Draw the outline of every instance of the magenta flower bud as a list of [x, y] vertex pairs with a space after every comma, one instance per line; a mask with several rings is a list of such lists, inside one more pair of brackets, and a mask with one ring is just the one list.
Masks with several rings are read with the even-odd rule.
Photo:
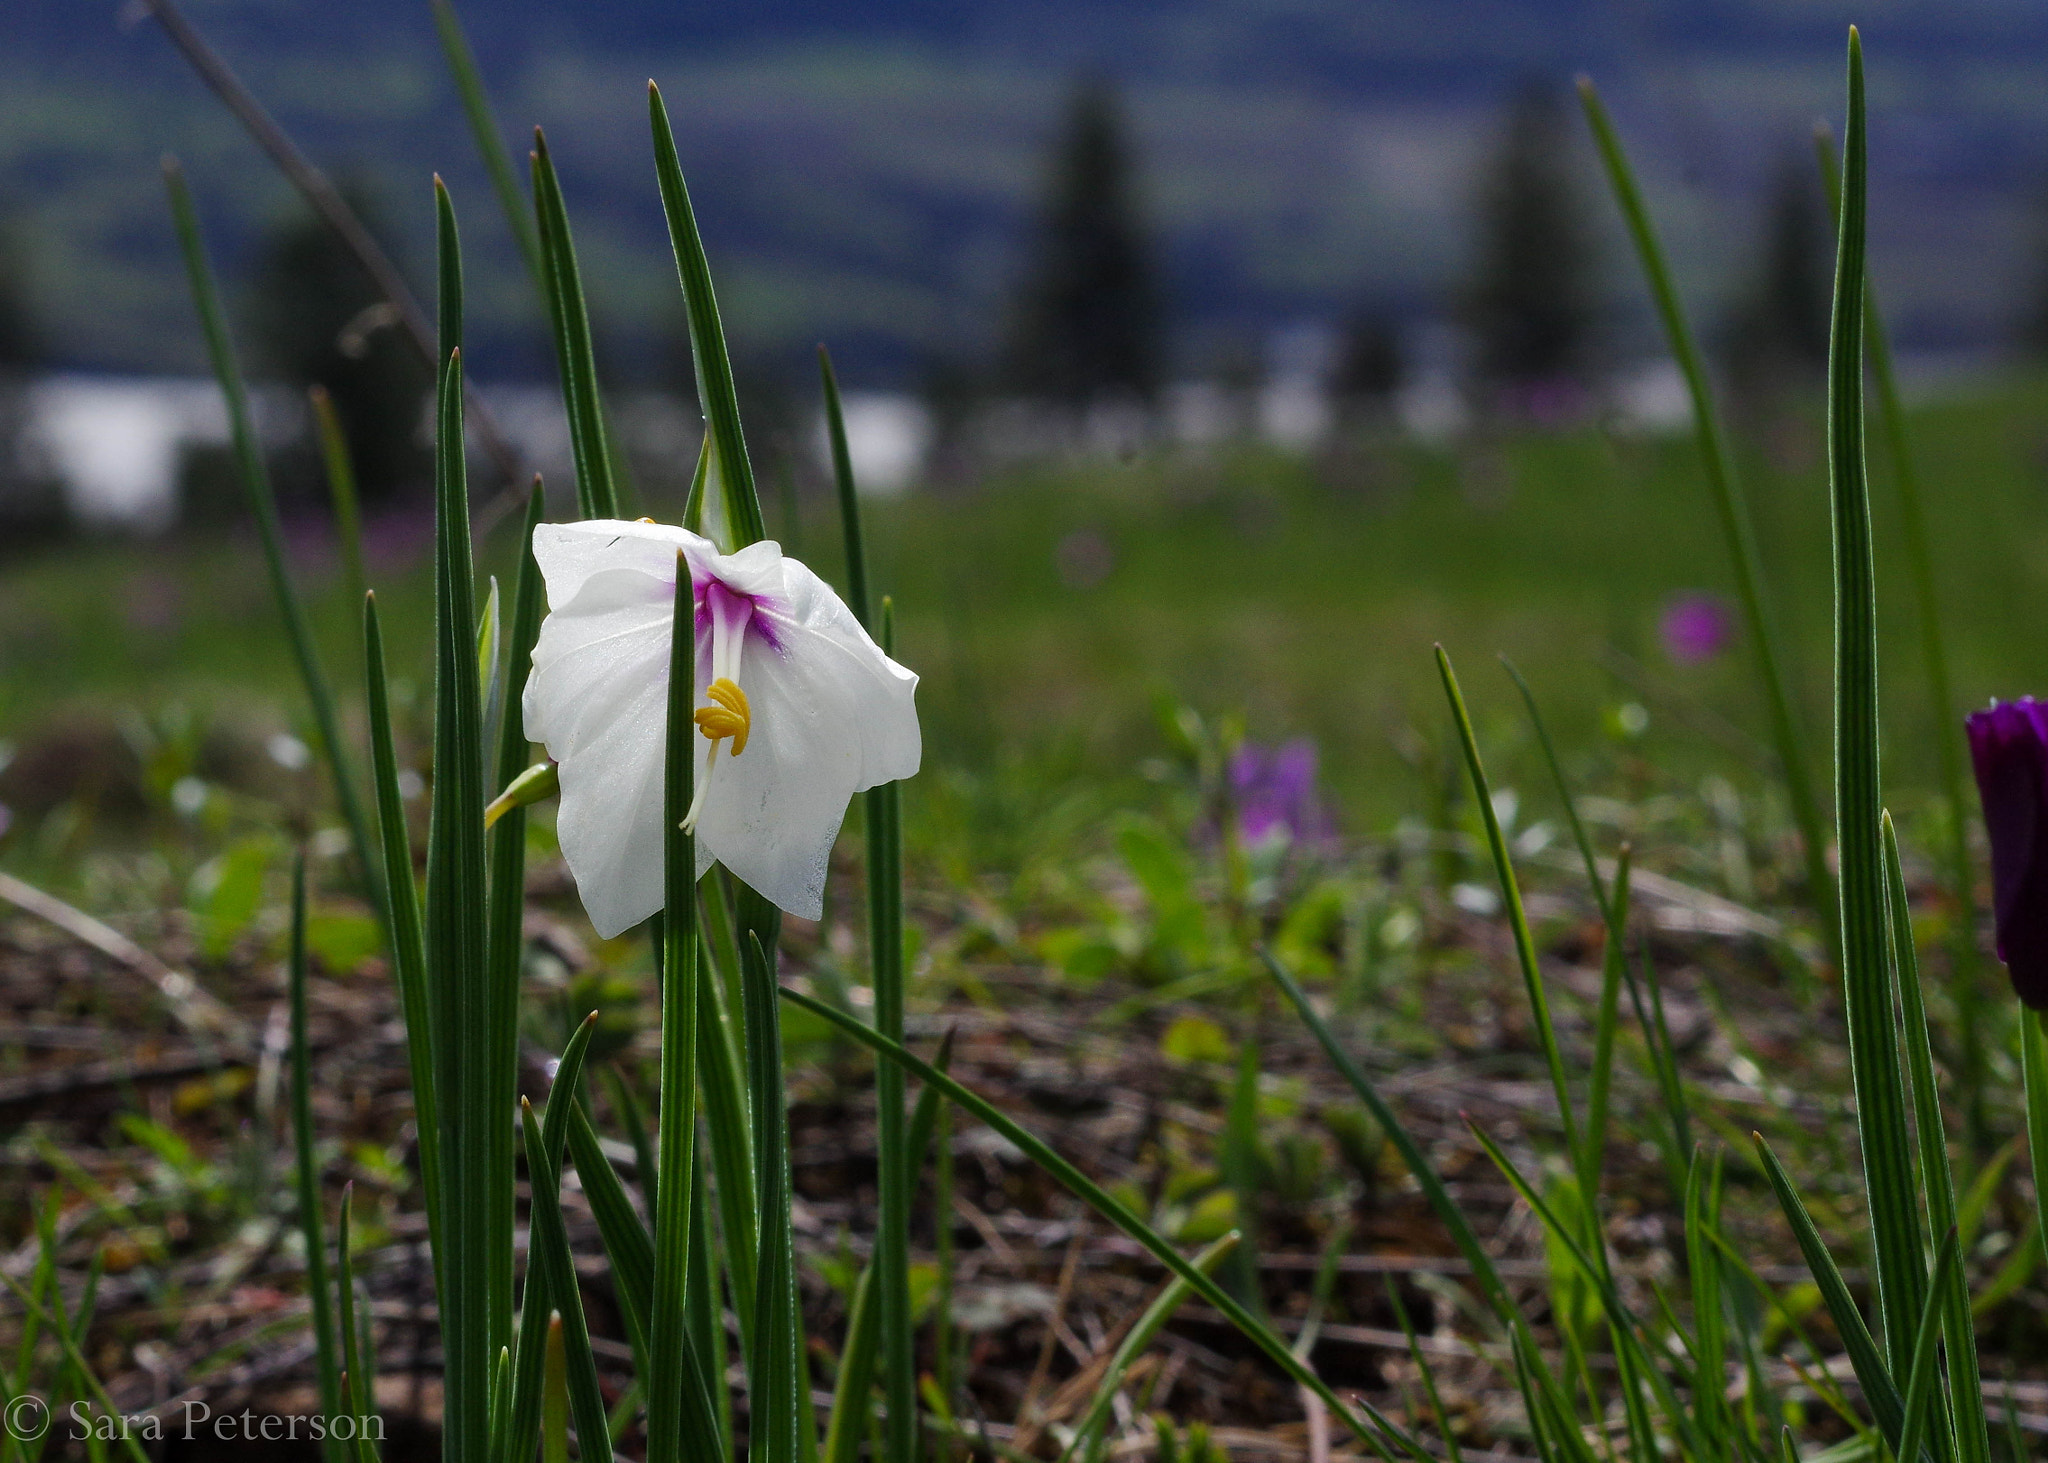
[[2035, 1009], [2048, 1008], [2048, 706], [2025, 696], [2014, 703], [1997, 703], [1968, 717], [1966, 726], [1991, 850], [1997, 954], [2007, 967], [2020, 1001]]

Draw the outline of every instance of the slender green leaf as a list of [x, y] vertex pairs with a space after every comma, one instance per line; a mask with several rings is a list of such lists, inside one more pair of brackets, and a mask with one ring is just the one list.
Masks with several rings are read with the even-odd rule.
[[367, 820], [341, 736], [333, 696], [315, 647], [307, 615], [288, 569], [274, 495], [213, 274], [207, 261], [193, 205], [179, 165], [167, 156], [164, 171], [172, 215], [214, 373], [225, 399], [236, 464], [259, 534], [272, 591], [285, 627], [342, 815], [350, 833], [362, 888], [374, 910], [383, 911], [382, 878]]
[[[548, 1318], [564, 1305], [556, 1291], [557, 1275], [553, 1267], [543, 1263], [538, 1239], [531, 1242], [520, 1321], [510, 1372], [510, 1403], [500, 1431], [513, 1457], [530, 1457], [539, 1420], [545, 1360], [544, 1347]], [[559, 1182], [560, 1168], [587, 1051], [597, 1021], [593, 1012], [575, 1027], [557, 1065], [541, 1137], [544, 1158]], [[537, 1161], [529, 1143], [529, 1170]], [[580, 1325], [580, 1300], [575, 1312]]]
[[1694, 1417], [1710, 1448], [1724, 1456], [1732, 1447], [1726, 1404], [1727, 1352], [1719, 1257], [1712, 1238], [1718, 1228], [1714, 1212], [1720, 1165], [1701, 1148], [1694, 1153], [1685, 1196], [1685, 1246], [1693, 1299]]
[[1778, 1159], [1760, 1134], [1752, 1136], [1763, 1168], [1840, 1337], [1877, 1426], [1895, 1450], [1899, 1441], [1905, 1406], [1894, 1379], [1828, 1249]]
[[1860, 42], [1852, 27], [1849, 48], [1849, 102], [1829, 377], [1829, 457], [1833, 507], [1836, 609], [1836, 800], [1842, 922], [1843, 992], [1865, 1176], [1875, 1248], [1878, 1303], [1888, 1360], [1895, 1374], [1906, 1367], [1925, 1293], [1925, 1250], [1906, 1123], [1888, 942], [1881, 846], [1875, 577], [1863, 443], [1863, 285], [1865, 261], [1865, 122]]
[[653, 1216], [654, 1270], [648, 1329], [650, 1372], [647, 1381], [649, 1463], [681, 1463], [695, 1442], [690, 1419], [697, 1416], [694, 1365], [688, 1360], [687, 1295], [697, 1115], [697, 1062], [700, 971], [694, 840], [684, 823], [693, 792], [692, 706], [696, 624], [687, 591], [689, 572], [679, 551], [676, 562], [676, 600], [668, 671], [663, 819], [665, 904], [662, 920], [661, 1040], [656, 1195]]
[[[306, 873], [303, 850], [294, 861], [288, 967], [290, 1011], [291, 1105], [296, 1158], [296, 1186], [300, 1226], [305, 1248], [306, 1274], [316, 1352], [316, 1369], [323, 1415], [332, 1420], [343, 1412], [340, 1381], [341, 1356], [336, 1337], [332, 1295], [327, 1274], [318, 1167], [311, 1110], [310, 1051], [307, 1028]], [[322, 1456], [330, 1463], [344, 1463], [346, 1452], [339, 1437], [323, 1436]]]
[[1244, 1305], [1255, 1314], [1264, 1314], [1256, 1257], [1257, 1238], [1254, 1217], [1260, 1193], [1259, 1172], [1259, 1118], [1258, 1109], [1259, 1053], [1255, 1032], [1248, 1032], [1241, 1048], [1238, 1070], [1225, 1116], [1225, 1126], [1219, 1155], [1222, 1177], [1234, 1195], [1240, 1239], [1225, 1262], [1224, 1282]]
[[365, 660], [373, 776], [386, 880], [387, 926], [391, 933], [394, 973], [405, 1023], [422, 1183], [432, 1253], [438, 1277], [443, 1253], [438, 1078], [433, 999], [428, 980], [418, 893], [414, 880], [410, 836], [398, 781], [380, 625], [374, 594], [364, 599]]
[[[549, 1321], [546, 1351], [552, 1351], [558, 1336], [565, 1356], [566, 1388], [585, 1456], [602, 1456], [609, 1448], [609, 1422], [587, 1329], [565, 1223], [560, 1209], [559, 1172], [547, 1151], [539, 1120], [523, 1098], [520, 1107], [532, 1193], [533, 1261], [547, 1275], [546, 1288], [557, 1315]], [[544, 1363], [542, 1394], [544, 1415], [548, 1388]]]
[[[519, 1061], [519, 998], [524, 949], [526, 814], [516, 807], [493, 821], [486, 816], [485, 854], [488, 870], [483, 996], [488, 1048], [483, 1060], [491, 1085], [486, 1108], [494, 1114], [516, 1111]], [[498, 744], [481, 787], [484, 791], [514, 779], [530, 754], [520, 709], [543, 604], [541, 575], [531, 553], [532, 535], [544, 509], [543, 492], [536, 478], [525, 515], [509, 625], [504, 627], [502, 654], [493, 654], [491, 676], [505, 711], [498, 725]], [[512, 1122], [494, 1122], [489, 1127], [493, 1201], [487, 1245], [490, 1293], [508, 1307], [513, 1291], [513, 1174], [516, 1160]]]
[[451, 0], [431, 0], [437, 32], [474, 139], [504, 213], [530, 273], [539, 286], [545, 278], [538, 237], [518, 184], [512, 156], [490, 107], [478, 65]]
[[543, 132], [537, 127], [531, 161], [534, 202], [546, 300], [554, 337], [576, 475], [579, 516], [588, 519], [616, 518], [620, 511], [606, 435], [587, 308], [565, 206]]
[[362, 546], [359, 503], [353, 464], [346, 436], [329, 391], [317, 383], [308, 391], [332, 506], [345, 583], [351, 603], [361, 603], [368, 589]]
[[[337, 1320], [342, 1349], [344, 1409], [355, 1425], [357, 1463], [375, 1463], [377, 1455], [371, 1436], [370, 1421], [377, 1416], [374, 1370], [365, 1365], [365, 1352], [360, 1340], [352, 1246], [352, 1211], [353, 1183], [344, 1186], [336, 1229], [336, 1257], [338, 1312]], [[381, 1419], [374, 1431], [381, 1437]]]
[[[58, 1339], [74, 1376], [79, 1379], [104, 1416], [111, 1417], [126, 1416], [115, 1405], [83, 1354], [84, 1338], [46, 1308], [22, 1282], [0, 1268], [0, 1281], [13, 1293], [25, 1312]], [[121, 1427], [118, 1438], [135, 1463], [152, 1463], [141, 1444], [142, 1429]], [[61, 1296], [53, 1295], [54, 1302], [61, 1308]]]
[[[601, 1241], [610, 1264], [614, 1291], [637, 1359], [647, 1356], [647, 1323], [654, 1282], [653, 1243], [611, 1161], [604, 1152], [598, 1135], [580, 1101], [569, 1116], [567, 1131], [568, 1148], [599, 1229]], [[644, 1376], [650, 1368], [643, 1365], [636, 1369]]]
[[1669, 342], [1688, 386], [1698, 443], [1719, 522], [1735, 572], [1738, 597], [1753, 644], [1769, 710], [1774, 744], [1802, 843], [1810, 895], [1830, 941], [1835, 935], [1833, 884], [1828, 873], [1823, 823], [1787, 678], [1749, 507], [1715, 406], [1703, 358], [1697, 346], [1639, 188], [1617, 134], [1590, 80], [1581, 76], [1578, 90], [1613, 193], [1624, 217]]
[[1576, 1154], [1581, 1151], [1561, 1053], [1549, 1013], [1539, 961], [1505, 840], [1465, 703], [1447, 653], [1440, 645], [1436, 647], [1437, 666], [1450, 705], [1512, 931], [1534, 1023], [1549, 1070], [1567, 1151]]
[[[1961, 1242], [1954, 1184], [1931, 1047], [1931, 1037], [1922, 994], [1909, 905], [1895, 827], [1887, 810], [1881, 818], [1891, 935], [1891, 957], [1901, 997], [1921, 1181], [1930, 1232], [1943, 1233], [1958, 1229], [1958, 1250]], [[1956, 1456], [1964, 1463], [1990, 1463], [1990, 1438], [1983, 1400], [1971, 1301], [1967, 1285], [1952, 1286], [1942, 1311], [1943, 1337]]]
[[2044, 1020], [2048, 1014], [2029, 1010], [2023, 1007], [2020, 1012], [2020, 1051], [2026, 1114], [2026, 1131], [2037, 1205], [2037, 1218], [2044, 1241], [2048, 1241], [2048, 1032], [2044, 1032]]
[[1451, 1425], [1432, 1369], [1423, 1351], [1394, 1277], [1388, 1275], [1385, 1286], [1387, 1296], [1408, 1345], [1411, 1358], [1417, 1368], [1438, 1432], [1438, 1437], [1448, 1463], [1463, 1463], [1455, 1432]]
[[758, 938], [750, 933], [742, 952], [750, 1102], [756, 1118], [757, 1208], [760, 1219], [754, 1355], [749, 1358], [750, 1414], [753, 1419], [750, 1456], [760, 1463], [796, 1463], [800, 1432], [811, 1412], [798, 1338], [794, 1243], [790, 1220], [790, 1177], [776, 977], [770, 958]]
[[[1922, 1444], [1941, 1415], [1937, 1379], [1936, 1340], [1941, 1331], [1946, 1295], [1963, 1291], [1959, 1275], [1960, 1265], [1954, 1229], [1947, 1230], [1939, 1248], [1933, 1283], [1917, 1322], [1905, 1397], [1905, 1412], [1897, 1455], [1902, 1460], [1919, 1460]], [[1972, 1403], [1981, 1418], [1983, 1410], [1981, 1396]], [[1943, 1451], [1937, 1446], [1935, 1456], [1940, 1457]]]
[[845, 600], [862, 626], [869, 629], [871, 602], [857, 489], [848, 446], [839, 387], [828, 349], [821, 344], [818, 351], [826, 424], [842, 526], [846, 569]]
[[437, 185], [441, 336], [445, 360], [440, 379], [436, 453], [435, 782], [429, 834], [426, 915], [427, 968], [434, 985], [446, 1215], [441, 1300], [445, 1361], [444, 1441], [447, 1463], [481, 1463], [488, 1445], [490, 1382], [494, 1357], [509, 1342], [511, 1294], [495, 1292], [492, 1280], [502, 1272], [490, 1254], [494, 1209], [511, 1201], [511, 1173], [495, 1163], [494, 1129], [512, 1116], [490, 1106], [499, 1086], [490, 1067], [487, 984], [486, 881], [481, 704], [472, 637], [476, 619], [464, 447], [461, 351], [462, 274], [453, 209], [445, 189]]
[[730, 360], [709, 271], [667, 113], [658, 87], [649, 81], [649, 104], [658, 178], [672, 245], [687, 308], [699, 400], [706, 417], [709, 467], [718, 487], [731, 542], [725, 546], [733, 550], [766, 537], [765, 523], [743, 437]]
[[[1059, 1463], [1067, 1463], [1079, 1449], [1084, 1450], [1100, 1431], [1131, 1368], [1149, 1347], [1159, 1332], [1188, 1297], [1191, 1287], [1187, 1281], [1176, 1276], [1168, 1281], [1122, 1339], [1112, 1354], [1088, 1407], [1059, 1456]], [[1239, 1237], [1234, 1230], [1217, 1239], [1194, 1257], [1192, 1267], [1206, 1275], [1212, 1275], [1238, 1244]]]
[[[1951, 991], [1957, 1007], [1958, 1083], [1971, 1145], [1981, 1152], [1989, 1148], [1981, 980], [1984, 965], [1978, 948], [1974, 873], [1968, 834], [1969, 800], [1962, 759], [1963, 740], [1952, 717], [1955, 704], [1941, 624], [1941, 613], [1919, 476], [1885, 327], [1869, 278], [1864, 283], [1866, 345], [1879, 399], [1881, 421], [1897, 490], [1905, 560], [1912, 584], [1936, 750], [1939, 783], [1945, 807], [1948, 894], [1954, 902]], [[1840, 214], [1840, 173], [1827, 127], [1816, 128], [1816, 149], [1831, 211]]]
[[783, 999], [824, 1020], [867, 1048], [897, 1063], [996, 1130], [1054, 1178], [1149, 1252], [1227, 1319], [1295, 1381], [1310, 1389], [1365, 1443], [1385, 1457], [1383, 1437], [1397, 1439], [1402, 1447], [1421, 1451], [1412, 1437], [1360, 1398], [1355, 1405], [1345, 1402], [1289, 1349], [1285, 1342], [1209, 1277], [1201, 1273], [1163, 1237], [1046, 1144], [979, 1095], [843, 1012], [785, 985], [777, 990]]

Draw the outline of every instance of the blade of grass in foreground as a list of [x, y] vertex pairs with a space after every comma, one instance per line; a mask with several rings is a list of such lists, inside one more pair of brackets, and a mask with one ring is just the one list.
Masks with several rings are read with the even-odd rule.
[[584, 518], [616, 518], [619, 510], [596, 375], [594, 351], [587, 308], [565, 205], [544, 134], [536, 127], [531, 167], [542, 269], [542, 283], [554, 339], [576, 473], [579, 515]]
[[[1954, 701], [1922, 492], [1886, 331], [1871, 283], [1865, 278], [1865, 341], [1879, 400], [1879, 414], [1896, 483], [1907, 568], [1913, 587], [1929, 699], [1934, 713], [1933, 736], [1946, 819], [1949, 896], [1954, 900], [1951, 992], [1957, 1006], [1958, 1082], [1971, 1148], [1981, 1154], [1992, 1147], [1985, 1104], [1985, 1053], [1981, 955], [1978, 949], [1974, 878], [1968, 833], [1969, 800], [1962, 765], [1963, 742], [1953, 718]], [[1816, 151], [1831, 212], [1840, 215], [1840, 176], [1830, 134], [1824, 123], [1815, 130]]]
[[440, 1130], [438, 1099], [437, 1045], [433, 1033], [433, 1004], [426, 971], [421, 917], [412, 866], [410, 836], [398, 780], [380, 624], [374, 593], [364, 599], [365, 663], [373, 775], [386, 880], [387, 912], [394, 971], [404, 1017], [420, 1159], [421, 1180], [437, 1277], [442, 1256]]
[[473, 52], [451, 0], [432, 0], [432, 11], [437, 32], [477, 147], [526, 264], [537, 283], [544, 277], [538, 238], [518, 184], [511, 156], [490, 105]]
[[1451, 708], [1513, 936], [1533, 1020], [1546, 1059], [1567, 1151], [1577, 1157], [1581, 1151], [1562, 1058], [1551, 1019], [1536, 949], [1467, 709], [1448, 655], [1439, 644], [1435, 651], [1440, 677]]
[[464, 447], [461, 349], [462, 273], [452, 204], [437, 180], [441, 339], [447, 348], [439, 383], [436, 454], [434, 795], [430, 817], [426, 911], [427, 969], [434, 984], [441, 1099], [445, 1258], [440, 1268], [445, 1367], [444, 1443], [449, 1463], [482, 1463], [489, 1445], [490, 1386], [497, 1356], [509, 1340], [511, 1296], [492, 1290], [491, 1214], [511, 1187], [512, 1174], [497, 1162], [493, 1130], [513, 1117], [490, 1107], [499, 1085], [489, 1066], [490, 1039], [486, 1009], [487, 907], [481, 702], [473, 639], [476, 615]]
[[[1947, 1234], [1958, 1227], [1957, 1204], [1917, 962], [1910, 911], [1895, 827], [1887, 810], [1882, 820], [1892, 956], [1901, 998], [1923, 1193], [1930, 1232]], [[1971, 1299], [1966, 1284], [1949, 1287], [1942, 1310], [1943, 1339], [1956, 1453], [1962, 1463], [1989, 1463], [1990, 1443], [1982, 1392]]]
[[314, 416], [335, 522], [336, 534], [350, 603], [361, 603], [368, 589], [362, 549], [359, 502], [353, 465], [346, 436], [329, 391], [317, 383], [309, 389], [308, 398]]
[[672, 246], [686, 303], [699, 399], [705, 415], [710, 450], [711, 477], [720, 490], [732, 542], [723, 546], [730, 552], [767, 536], [742, 430], [729, 353], [718, 312], [711, 277], [665, 107], [658, 86], [649, 81], [649, 104], [658, 178]]
[[[296, 1155], [296, 1189], [316, 1352], [316, 1368], [323, 1415], [332, 1420], [343, 1413], [340, 1377], [341, 1364], [325, 1258], [318, 1169], [311, 1111], [310, 1053], [307, 1028], [306, 874], [304, 851], [295, 857], [292, 887], [288, 968], [291, 1044], [291, 1107]], [[346, 1455], [342, 1440], [330, 1431], [323, 1439], [322, 1453], [329, 1463], [342, 1463]]]
[[341, 812], [351, 837], [363, 893], [381, 918], [385, 905], [381, 873], [340, 731], [331, 689], [317, 653], [302, 602], [288, 570], [273, 491], [213, 275], [206, 258], [193, 205], [177, 161], [166, 156], [163, 166], [172, 214], [213, 370], [225, 399], [236, 464], [261, 540], [272, 591], [285, 626]]
[[[369, 1423], [377, 1415], [374, 1368], [367, 1364], [359, 1330], [352, 1244], [352, 1213], [353, 1183], [344, 1186], [336, 1229], [336, 1250], [338, 1322], [341, 1343], [346, 1414], [353, 1419], [357, 1442], [358, 1463], [375, 1463], [376, 1455]], [[375, 1432], [381, 1437], [381, 1419]]]
[[663, 809], [665, 902], [662, 920], [661, 1037], [656, 1194], [653, 1210], [653, 1288], [649, 1310], [648, 1449], [649, 1463], [679, 1463], [695, 1451], [702, 1435], [691, 1426], [694, 1364], [688, 1360], [688, 1269], [696, 1134], [700, 948], [694, 838], [684, 825], [693, 794], [692, 704], [695, 626], [688, 567], [678, 551], [667, 689]]
[[1837, 1331], [1880, 1432], [1895, 1449], [1900, 1439], [1904, 1404], [1891, 1373], [1834, 1260], [1780, 1162], [1760, 1134], [1752, 1134], [1759, 1160]]
[[1720, 525], [1734, 568], [1739, 599], [1754, 648], [1771, 719], [1774, 744], [1801, 839], [1810, 895], [1827, 941], [1837, 938], [1833, 885], [1827, 869], [1825, 832], [1786, 675], [1752, 518], [1715, 406], [1707, 373], [1633, 172], [1615, 130], [1589, 78], [1581, 77], [1578, 82], [1583, 107], [1598, 147], [1612, 191], [1623, 214], [1668, 339], [1689, 391], [1698, 443]]
[[824, 1020], [849, 1037], [941, 1091], [951, 1101], [975, 1115], [1024, 1152], [1037, 1165], [1143, 1247], [1225, 1317], [1287, 1375], [1316, 1394], [1368, 1447], [1385, 1458], [1387, 1439], [1421, 1459], [1429, 1456], [1412, 1437], [1364, 1400], [1349, 1405], [1299, 1359], [1276, 1333], [1246, 1310], [1216, 1282], [1193, 1266], [1173, 1245], [1029, 1131], [968, 1088], [829, 1004], [786, 986], [777, 987], [781, 998]]
[[1925, 1294], [1925, 1252], [1905, 1112], [1888, 944], [1881, 837], [1875, 572], [1863, 441], [1863, 285], [1865, 265], [1866, 137], [1860, 37], [1850, 28], [1843, 190], [1830, 353], [1828, 429], [1835, 568], [1836, 630], [1836, 802], [1845, 1012], [1875, 1253], [1881, 1332], [1894, 1374], [1907, 1366]]
[[[909, 1282], [908, 1233], [914, 1176], [906, 1152], [904, 1076], [893, 1063], [880, 1062], [876, 1076], [879, 1205], [874, 1259], [887, 1411], [883, 1457], [890, 1463], [911, 1463], [916, 1450], [916, 1385]], [[893, 1042], [904, 1041], [904, 996], [900, 789], [892, 783], [869, 789], [864, 795], [871, 983], [876, 1029]], [[848, 603], [863, 628], [871, 630], [869, 590], [857, 490], [847, 446], [841, 399], [829, 354], [821, 344], [819, 359], [827, 425], [844, 536]]]

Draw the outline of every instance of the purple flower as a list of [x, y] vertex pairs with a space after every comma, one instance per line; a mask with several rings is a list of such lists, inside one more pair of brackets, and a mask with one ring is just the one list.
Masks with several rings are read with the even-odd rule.
[[1667, 604], [1660, 619], [1660, 633], [1667, 653], [1673, 661], [1683, 664], [1696, 664], [1712, 659], [1727, 649], [1735, 636], [1733, 618], [1724, 602], [1714, 595], [1688, 592], [1675, 597]]
[[1997, 953], [2007, 966], [2020, 1001], [2035, 1009], [2048, 1008], [2048, 706], [2025, 696], [2014, 703], [1997, 703], [1968, 717], [1966, 727], [1991, 849]]
[[1279, 835], [1294, 846], [1327, 841], [1333, 834], [1332, 818], [1316, 786], [1317, 754], [1313, 741], [1298, 738], [1271, 749], [1246, 742], [1230, 758], [1229, 778], [1240, 837], [1248, 844], [1261, 844]]

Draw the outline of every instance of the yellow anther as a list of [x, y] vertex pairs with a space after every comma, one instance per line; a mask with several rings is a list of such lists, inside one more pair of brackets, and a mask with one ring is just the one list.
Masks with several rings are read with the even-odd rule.
[[692, 716], [703, 735], [714, 742], [726, 738], [732, 738], [731, 756], [739, 756], [746, 747], [751, 725], [750, 707], [744, 691], [732, 680], [722, 677], [711, 682], [705, 693], [716, 704], [697, 709]]

